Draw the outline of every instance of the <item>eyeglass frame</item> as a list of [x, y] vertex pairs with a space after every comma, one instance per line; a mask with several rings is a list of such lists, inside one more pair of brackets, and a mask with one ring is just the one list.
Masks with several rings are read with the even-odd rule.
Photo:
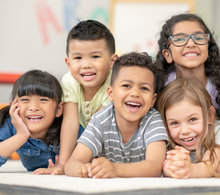
[[[174, 46], [178, 47], [183, 46], [187, 44], [190, 38], [192, 39], [194, 43], [200, 45], [204, 45], [208, 43], [209, 41], [210, 43], [210, 34], [208, 33], [204, 33], [200, 32], [202, 33], [197, 33], [190, 35], [184, 35], [187, 36], [187, 40], [185, 44], [181, 45], [175, 45], [173, 41], [173, 36], [174, 36], [176, 35], [172, 35], [170, 36], [166, 47], [168, 48], [169, 44], [169, 40], [171, 40], [171, 42], [172, 42]], [[193, 37], [193, 36], [197, 34], [206, 34], [207, 38], [207, 42], [205, 43], [199, 44], [201, 43], [196, 43]], [[180, 34], [175, 34], [178, 35]]]

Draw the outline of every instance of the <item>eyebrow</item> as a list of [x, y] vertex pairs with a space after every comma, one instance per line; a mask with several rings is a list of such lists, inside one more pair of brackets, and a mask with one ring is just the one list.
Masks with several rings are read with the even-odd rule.
[[[150, 83], [144, 82], [139, 83], [142, 85], [150, 85], [148, 86], [152, 87]], [[120, 83], [124, 82], [133, 83], [133, 81], [131, 80], [122, 80]]]
[[[94, 52], [90, 52], [90, 54], [102, 54], [102, 52], [100, 51], [92, 51]], [[77, 55], [81, 55], [81, 53], [79, 52], [75, 52], [70, 55], [72, 56]]]
[[[194, 31], [196, 32], [192, 32], [194, 33], [190, 35], [193, 35], [199, 33], [206, 33], [202, 31]], [[189, 35], [185, 33], [176, 33], [178, 34], [174, 34], [171, 36], [178, 35]]]

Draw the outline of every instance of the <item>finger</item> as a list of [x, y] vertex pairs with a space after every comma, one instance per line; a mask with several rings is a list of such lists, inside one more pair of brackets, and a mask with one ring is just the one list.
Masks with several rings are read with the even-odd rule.
[[93, 159], [90, 166], [89, 166], [91, 170], [98, 166], [99, 165], [104, 161], [100, 158], [97, 159], [96, 157], [95, 159]]
[[180, 151], [186, 154], [189, 154], [191, 152], [189, 151], [183, 147], [179, 146], [175, 146], [175, 149]]
[[100, 169], [97, 173], [92, 176], [92, 178], [95, 178], [93, 179], [98, 178], [105, 178], [104, 175], [109, 175], [107, 174], [108, 172], [104, 169]]
[[55, 166], [51, 175], [64, 175], [64, 167], [59, 166]]
[[180, 168], [186, 167], [184, 166], [186, 165], [185, 161], [177, 160], [170, 160], [169, 165], [165, 165], [165, 167], [174, 166]]
[[59, 160], [59, 156], [57, 154], [55, 157], [55, 165], [58, 165]]
[[89, 171], [88, 176], [89, 174], [89, 177], [93, 178], [98, 172], [102, 170], [102, 166], [99, 164], [98, 163], [96, 167], [93, 166], [93, 168], [91, 168], [91, 165], [88, 170]]
[[46, 174], [52, 174], [52, 169], [40, 168], [36, 170], [31, 174], [37, 175]]
[[84, 165], [81, 169], [81, 177], [85, 178], [89, 178], [89, 173], [88, 175], [89, 171], [88, 173], [88, 168], [85, 166]]
[[51, 159], [49, 159], [48, 162], [48, 168], [56, 167], [55, 166], [55, 165]]
[[173, 155], [175, 154], [168, 154], [166, 157], [167, 159], [172, 160], [184, 160], [182, 161], [187, 160], [188, 160], [188, 156], [190, 156], [188, 154], [181, 153], [177, 154]]

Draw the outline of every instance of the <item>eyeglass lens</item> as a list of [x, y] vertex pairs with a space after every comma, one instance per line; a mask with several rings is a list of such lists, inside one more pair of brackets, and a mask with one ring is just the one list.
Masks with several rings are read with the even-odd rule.
[[171, 36], [171, 39], [174, 45], [180, 46], [186, 44], [190, 36], [192, 38], [195, 43], [200, 44], [206, 44], [208, 41], [208, 35], [204, 33], [196, 33], [198, 34], [190, 35], [186, 35], [182, 34], [176, 35]]

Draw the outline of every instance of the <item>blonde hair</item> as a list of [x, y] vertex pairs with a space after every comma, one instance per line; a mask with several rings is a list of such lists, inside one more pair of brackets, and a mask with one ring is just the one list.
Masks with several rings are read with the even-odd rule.
[[201, 139], [199, 143], [198, 147], [196, 151], [197, 157], [197, 162], [201, 162], [204, 155], [206, 151], [210, 150], [210, 160], [213, 165], [216, 154], [214, 150], [216, 146], [215, 140], [214, 123], [215, 118], [213, 118], [212, 123], [208, 125], [208, 132], [206, 137], [206, 129], [208, 121], [211, 116], [210, 110], [211, 106], [213, 106], [211, 98], [209, 94], [201, 82], [195, 78], [191, 78], [189, 79], [185, 78], [181, 78], [175, 80], [167, 85], [165, 89], [162, 92], [158, 100], [158, 109], [161, 113], [164, 123], [166, 127], [168, 136], [170, 141], [169, 150], [175, 148], [176, 144], [173, 140], [170, 134], [166, 120], [166, 110], [169, 108], [182, 101], [187, 101], [194, 105], [202, 108], [203, 122], [203, 129]]

